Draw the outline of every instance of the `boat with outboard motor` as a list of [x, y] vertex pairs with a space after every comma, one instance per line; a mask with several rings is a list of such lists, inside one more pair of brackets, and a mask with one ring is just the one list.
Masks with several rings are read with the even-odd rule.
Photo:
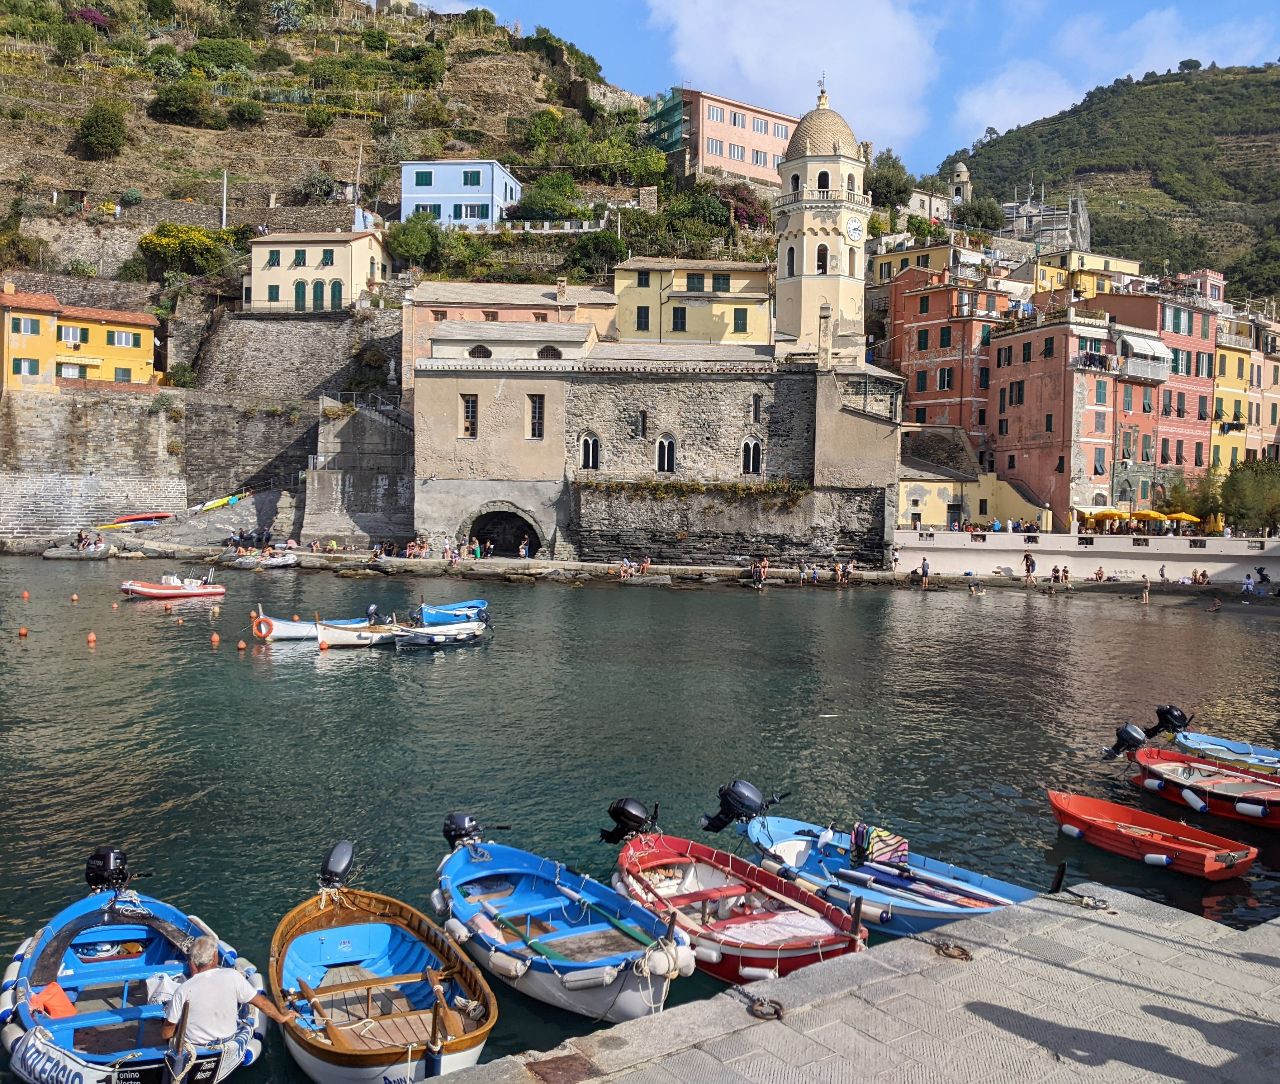
[[450, 813], [444, 824], [444, 836], [452, 849], [439, 866], [440, 885], [431, 898], [441, 917], [447, 916], [445, 928], [484, 970], [529, 997], [598, 1021], [619, 1022], [661, 1012], [674, 978], [693, 974], [694, 955], [686, 935], [624, 895], [547, 857], [484, 840], [485, 830], [467, 813]]
[[1116, 743], [1104, 751], [1104, 759], [1113, 759], [1123, 753], [1132, 753], [1162, 734], [1166, 734], [1180, 751], [1190, 756], [1220, 762], [1261, 774], [1280, 774], [1280, 750], [1189, 730], [1195, 715], [1189, 717], [1176, 705], [1159, 705], [1155, 710], [1157, 721], [1153, 726], [1145, 728], [1128, 721], [1116, 730]]
[[[256, 639], [269, 643], [291, 641], [315, 641], [317, 634], [316, 622], [271, 617], [265, 614], [260, 603], [251, 622], [251, 631]], [[369, 626], [367, 617], [350, 619], [333, 619], [327, 624], [352, 628]]]
[[876, 932], [894, 936], [914, 936], [960, 918], [976, 917], [1034, 898], [1034, 890], [910, 851], [908, 840], [886, 829], [859, 822], [845, 830], [765, 813], [787, 795], [768, 798], [746, 780], [735, 780], [719, 789], [719, 811], [703, 818], [702, 828], [716, 833], [734, 824], [758, 852], [762, 868], [798, 883], [827, 900], [848, 907], [861, 898], [863, 918]]
[[861, 921], [861, 904], [851, 911], [821, 898], [799, 885], [735, 855], [686, 839], [663, 834], [656, 824], [657, 807], [652, 814], [637, 800], [623, 797], [608, 807], [615, 828], [602, 830], [602, 841], [621, 844], [613, 886], [683, 930], [692, 942], [698, 968], [728, 983], [742, 983], [784, 975], [810, 964], [866, 948], [867, 932]]
[[328, 852], [321, 867], [318, 894], [293, 908], [281, 920], [273, 934], [269, 971], [270, 995], [281, 1012], [293, 1009], [300, 1014], [282, 1026], [286, 1047], [302, 1071], [317, 1084], [381, 1084], [388, 1079], [406, 1084], [464, 1069], [477, 1063], [498, 1016], [498, 1004], [480, 971], [442, 929], [412, 906], [391, 897], [348, 887], [353, 859], [353, 844], [343, 840]]
[[479, 641], [492, 633], [492, 626], [485, 613], [485, 620], [461, 621], [444, 624], [433, 624], [399, 627], [394, 631], [396, 648], [441, 648]]
[[425, 625], [433, 625], [453, 623], [464, 621], [486, 621], [488, 617], [488, 602], [482, 598], [438, 605], [422, 602], [417, 612], [418, 620]]
[[1132, 785], [1185, 805], [1198, 812], [1254, 823], [1272, 829], [1280, 828], [1280, 781], [1276, 776], [1246, 770], [1164, 749], [1141, 748], [1127, 754], [1139, 772], [1129, 777]]
[[[193, 1046], [185, 1042], [185, 1012], [173, 1040], [163, 1038], [167, 1002], [184, 974], [187, 953], [196, 939], [213, 933], [204, 922], [172, 905], [129, 889], [133, 878], [146, 875], [131, 872], [124, 851], [101, 846], [87, 859], [85, 875], [91, 894], [64, 908], [19, 947], [0, 982], [0, 1043], [9, 1054], [11, 1071], [29, 1084], [172, 1084], [185, 1078], [194, 1084], [215, 1084], [260, 1057], [266, 1024], [261, 1010], [249, 1003], [240, 1007], [235, 1035], [216, 1046]], [[255, 989], [262, 990], [262, 977], [229, 944], [218, 940], [219, 965], [237, 969]]]
[[1214, 881], [1220, 881], [1242, 876], [1257, 858], [1257, 848], [1217, 836], [1198, 828], [1104, 800], [1050, 790], [1046, 792], [1062, 833], [1070, 838], [1079, 839], [1105, 850], [1152, 866], [1171, 868], [1178, 872]]
[[211, 582], [211, 571], [201, 578], [185, 578], [171, 574], [162, 576], [159, 583], [129, 580], [122, 583], [119, 588], [128, 596], [140, 598], [169, 600], [199, 598], [222, 598], [226, 592], [225, 586]]

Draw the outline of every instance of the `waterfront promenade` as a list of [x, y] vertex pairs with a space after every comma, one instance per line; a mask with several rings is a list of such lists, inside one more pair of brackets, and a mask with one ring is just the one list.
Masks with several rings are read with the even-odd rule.
[[1067, 1084], [1074, 1082], [1184, 1081], [1199, 1084], [1242, 1084], [1275, 1079], [1280, 1070], [1280, 918], [1244, 932], [1093, 883], [1074, 887], [1107, 902], [1104, 910], [1085, 910], [1071, 894], [1046, 897], [978, 919], [956, 923], [930, 936], [966, 948], [971, 960], [947, 958], [920, 941], [902, 940], [745, 988], [751, 996], [774, 1000], [782, 1007], [782, 1020], [758, 1021], [748, 1011], [745, 996], [734, 991], [569, 1041], [551, 1052], [499, 1059], [467, 1074], [477, 1084], [557, 1084], [601, 1080], [643, 1084], [776, 1084], [873, 1081], [895, 1084], [961, 1084], [972, 1081]]

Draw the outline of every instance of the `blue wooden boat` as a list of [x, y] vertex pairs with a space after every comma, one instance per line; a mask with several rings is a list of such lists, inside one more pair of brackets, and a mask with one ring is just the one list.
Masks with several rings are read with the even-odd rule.
[[516, 990], [553, 1006], [598, 1020], [617, 1022], [657, 1013], [664, 1007], [671, 980], [694, 972], [695, 958], [686, 935], [620, 893], [553, 860], [512, 847], [484, 841], [474, 817], [455, 813], [445, 820], [445, 838], [454, 849], [439, 866], [440, 887], [432, 896], [437, 910], [448, 917], [445, 928], [482, 968]]
[[[198, 918], [160, 900], [128, 890], [131, 877], [124, 852], [102, 846], [88, 859], [85, 875], [93, 892], [62, 910], [18, 948], [0, 983], [0, 1042], [9, 1054], [11, 1071], [29, 1084], [167, 1084], [178, 1078], [197, 1084], [216, 1084], [240, 1066], [253, 1064], [260, 1056], [265, 1024], [262, 1012], [251, 1004], [242, 1007], [236, 1034], [217, 1046], [192, 1048], [177, 1036], [171, 1043], [162, 1036], [167, 1001], [184, 974], [187, 948], [198, 938], [213, 932]], [[220, 940], [219, 964], [237, 969], [260, 991], [264, 983], [256, 969]]]
[[478, 599], [440, 605], [429, 605], [423, 602], [417, 611], [421, 624], [427, 626], [476, 621], [488, 621], [488, 602]]
[[919, 934], [956, 919], [976, 917], [1036, 897], [1036, 891], [909, 851], [907, 841], [881, 828], [855, 823], [852, 833], [788, 818], [758, 815], [738, 827], [760, 854], [762, 867], [798, 881], [832, 901], [852, 904], [855, 897], [862, 897], [864, 922], [880, 918], [875, 931], [896, 936]]
[[1222, 738], [1197, 732], [1182, 730], [1173, 734], [1173, 742], [1181, 751], [1196, 757], [1233, 764], [1257, 772], [1272, 774], [1280, 773], [1280, 750]]

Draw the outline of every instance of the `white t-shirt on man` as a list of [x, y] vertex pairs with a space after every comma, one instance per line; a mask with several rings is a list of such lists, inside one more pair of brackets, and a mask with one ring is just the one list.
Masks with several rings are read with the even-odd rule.
[[218, 967], [189, 977], [178, 987], [165, 1013], [166, 1021], [175, 1025], [179, 1022], [184, 1005], [189, 1005], [185, 1042], [197, 1046], [215, 1045], [234, 1036], [239, 1024], [238, 1017], [240, 1006], [249, 1002], [259, 992], [240, 972], [232, 968]]

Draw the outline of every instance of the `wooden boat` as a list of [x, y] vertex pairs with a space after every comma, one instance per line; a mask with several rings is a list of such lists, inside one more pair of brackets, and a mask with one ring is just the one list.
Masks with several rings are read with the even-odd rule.
[[468, 621], [487, 621], [488, 609], [488, 601], [476, 599], [454, 603], [435, 605], [421, 604], [417, 612], [418, 619], [424, 625], [432, 625]]
[[512, 847], [481, 841], [479, 825], [466, 814], [453, 814], [446, 820], [445, 835], [455, 848], [441, 864], [437, 908], [450, 916], [446, 927], [478, 963], [498, 979], [527, 996], [595, 1020], [617, 1022], [657, 1013], [663, 1009], [671, 982], [679, 975], [691, 975], [696, 964], [686, 935], [615, 890], [547, 858]]
[[129, 580], [122, 583], [120, 589], [128, 596], [152, 599], [219, 598], [225, 595], [226, 589], [223, 585], [211, 583], [207, 579], [183, 578], [176, 575], [164, 575], [159, 583]]
[[662, 917], [673, 916], [678, 928], [685, 931], [693, 943], [699, 968], [727, 982], [735, 984], [784, 975], [807, 965], [866, 948], [866, 927], [856, 926], [850, 911], [744, 859], [691, 840], [655, 833], [631, 837], [620, 852], [615, 886]]
[[[301, 641], [315, 641], [317, 637], [317, 626], [315, 621], [298, 621], [267, 616], [260, 604], [251, 625], [251, 630], [255, 638], [264, 642]], [[363, 618], [331, 620], [328, 624], [352, 628], [368, 626], [368, 620]]]
[[1168, 750], [1144, 748], [1130, 754], [1130, 759], [1140, 770], [1129, 779], [1134, 786], [1156, 793], [1171, 801], [1182, 803], [1199, 812], [1255, 823], [1263, 827], [1280, 828], [1280, 781], [1273, 776], [1232, 767]]
[[315, 637], [319, 645], [332, 648], [341, 647], [354, 647], [365, 648], [394, 644], [397, 630], [403, 628], [399, 624], [391, 623], [371, 625], [367, 621], [362, 625], [349, 625], [332, 622], [327, 622], [317, 619], [315, 626]]
[[1049, 790], [1048, 797], [1063, 834], [1084, 841], [1107, 851], [1153, 866], [1171, 868], [1179, 872], [1213, 881], [1225, 880], [1243, 875], [1258, 856], [1257, 848], [1214, 835], [1198, 828], [1103, 800]]
[[[93, 892], [62, 910], [17, 949], [0, 985], [0, 1042], [9, 1054], [11, 1071], [29, 1084], [168, 1084], [173, 1079], [166, 1056], [190, 1062], [183, 1075], [192, 1082], [217, 1084], [239, 1067], [255, 1063], [261, 1054], [266, 1019], [252, 1003], [241, 1007], [234, 1036], [217, 1046], [194, 1046], [162, 1037], [168, 999], [162, 991], [183, 975], [190, 940], [213, 933], [200, 919], [160, 900], [128, 890], [131, 877], [124, 852], [100, 846], [86, 862], [86, 878]], [[239, 970], [259, 992], [264, 984], [256, 969], [220, 940], [219, 964]]]
[[474, 1066], [498, 1017], [497, 1002], [478, 969], [442, 930], [414, 908], [394, 898], [345, 886], [353, 855], [350, 843], [340, 843], [330, 851], [322, 867], [319, 894], [286, 913], [273, 934], [268, 975], [270, 995], [281, 1011], [296, 1010], [300, 1015], [282, 1026], [286, 1048], [303, 1072], [317, 1084], [381, 1084], [387, 1080], [408, 1084]]
[[1280, 750], [1191, 731], [1179, 731], [1173, 737], [1173, 742], [1180, 751], [1190, 756], [1221, 762], [1262, 774], [1274, 775], [1280, 772]]
[[848, 907], [856, 896], [864, 900], [863, 919], [881, 933], [898, 937], [919, 934], [958, 919], [978, 917], [1036, 897], [1033, 890], [911, 851], [906, 840], [882, 828], [858, 823], [849, 830], [837, 830], [798, 820], [773, 816], [756, 816], [738, 828], [757, 850], [763, 868], [798, 882], [827, 899]]
[[440, 648], [475, 642], [484, 638], [491, 630], [491, 626], [485, 621], [461, 621], [456, 623], [397, 628], [394, 633], [394, 643], [399, 648], [415, 648], [419, 647]]

